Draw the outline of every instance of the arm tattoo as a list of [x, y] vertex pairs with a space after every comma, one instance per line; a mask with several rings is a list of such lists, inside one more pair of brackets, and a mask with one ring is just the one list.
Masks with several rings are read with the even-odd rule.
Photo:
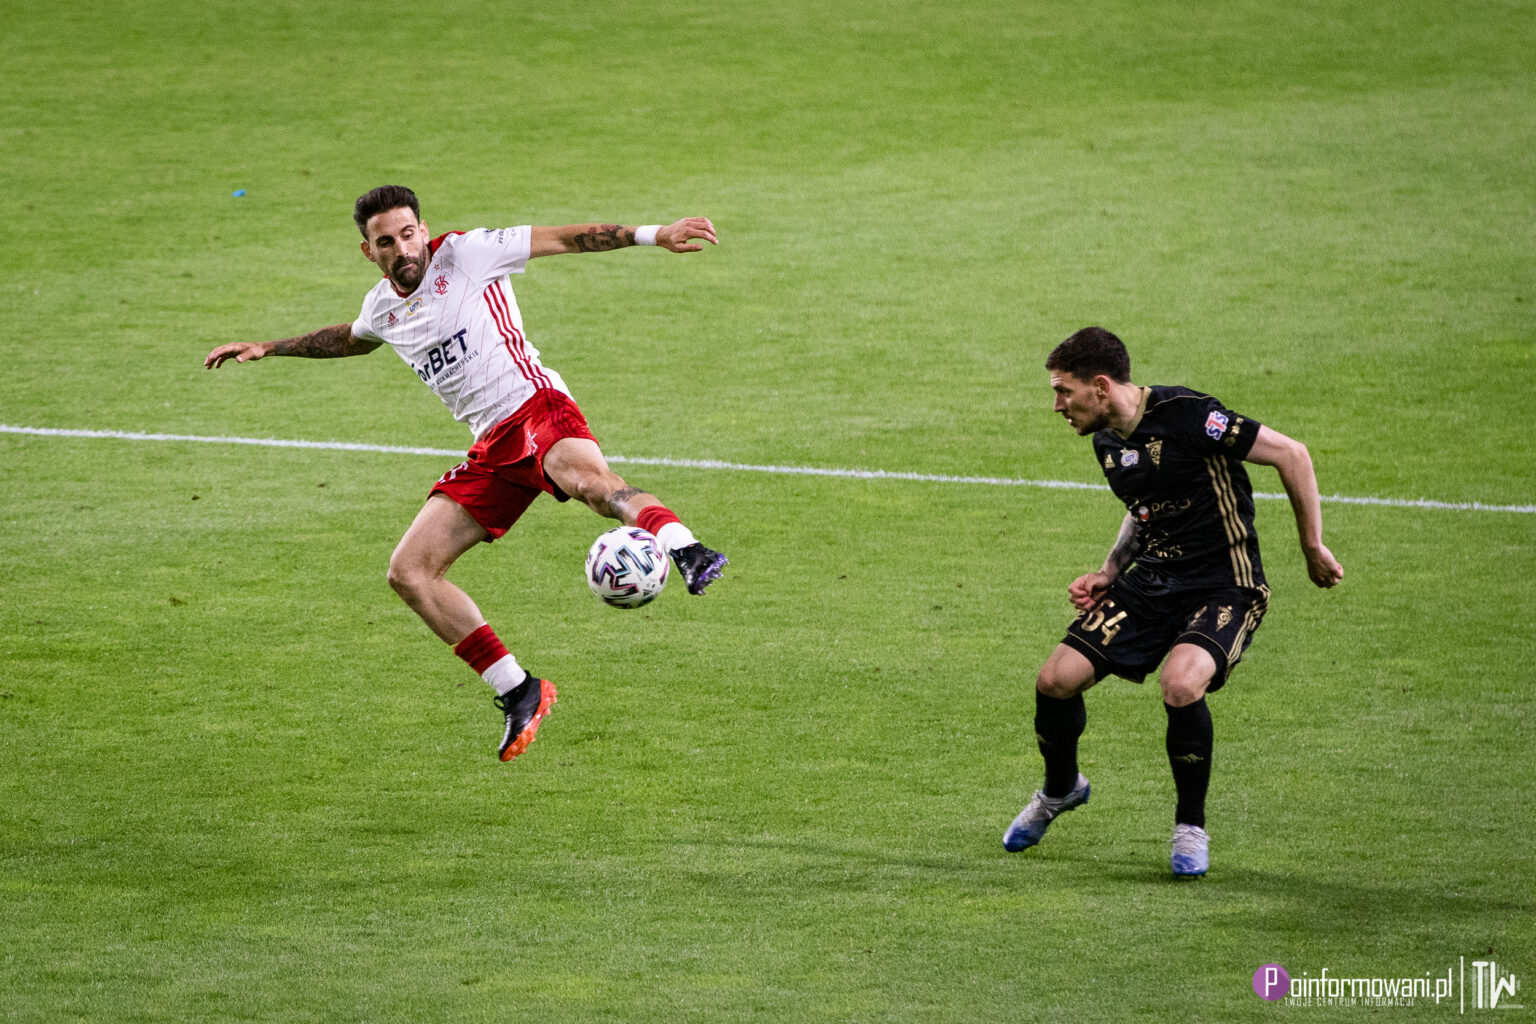
[[1140, 533], [1136, 522], [1129, 514], [1123, 522], [1115, 543], [1106, 561], [1115, 566], [1117, 572], [1122, 571], [1134, 561], [1142, 548]]
[[312, 358], [333, 358], [364, 354], [377, 348], [380, 343], [355, 337], [351, 331], [351, 324], [339, 324], [320, 329], [304, 336], [274, 342], [270, 355], [294, 356]]
[[635, 245], [635, 234], [633, 229], [621, 225], [611, 224], [609, 225], [590, 225], [588, 230], [576, 233], [572, 238], [572, 243], [579, 252], [600, 252]]

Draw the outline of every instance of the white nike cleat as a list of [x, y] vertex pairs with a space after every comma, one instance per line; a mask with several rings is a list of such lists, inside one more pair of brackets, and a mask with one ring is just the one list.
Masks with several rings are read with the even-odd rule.
[[1173, 875], [1181, 877], [1192, 877], [1203, 876], [1209, 869], [1209, 836], [1202, 827], [1181, 823], [1176, 825], [1173, 836], [1170, 862]]
[[1091, 784], [1080, 772], [1073, 788], [1066, 796], [1058, 798], [1047, 797], [1042, 790], [1036, 791], [1030, 802], [1019, 814], [1005, 832], [1003, 843], [1005, 850], [1012, 852], [1022, 851], [1039, 843], [1052, 820], [1057, 816], [1087, 802], [1091, 792]]

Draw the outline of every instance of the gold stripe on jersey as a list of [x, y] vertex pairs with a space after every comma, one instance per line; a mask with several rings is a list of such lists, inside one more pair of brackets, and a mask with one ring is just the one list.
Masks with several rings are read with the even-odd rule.
[[1228, 541], [1235, 581], [1240, 586], [1251, 588], [1255, 586], [1251, 562], [1247, 550], [1246, 540], [1248, 532], [1239, 514], [1236, 496], [1225, 457], [1209, 456], [1205, 459], [1219, 507], [1224, 531]]
[[1232, 554], [1236, 578], [1240, 585], [1250, 587], [1256, 586], [1248, 544], [1249, 530], [1240, 515], [1236, 492], [1231, 480], [1230, 468], [1226, 459], [1221, 457], [1214, 458], [1224, 483], [1226, 503], [1230, 511], [1235, 537]]
[[1220, 471], [1217, 465], [1218, 460], [1214, 457], [1206, 457], [1206, 462], [1208, 474], [1212, 483], [1214, 493], [1217, 500], [1221, 523], [1229, 548], [1233, 547], [1237, 540], [1232, 523], [1234, 515], [1226, 500], [1227, 496], [1222, 486]]
[[1232, 549], [1235, 575], [1240, 585], [1255, 586], [1247, 544], [1248, 530], [1240, 515], [1236, 492], [1231, 480], [1230, 468], [1225, 458], [1214, 456], [1213, 461], [1219, 475], [1224, 506], [1232, 524], [1234, 541]]
[[1258, 626], [1267, 608], [1270, 591], [1266, 585], [1260, 585], [1258, 589], [1261, 595], [1259, 601], [1250, 608], [1245, 615], [1244, 622], [1228, 652], [1227, 658], [1229, 667], [1240, 660], [1245, 639]]

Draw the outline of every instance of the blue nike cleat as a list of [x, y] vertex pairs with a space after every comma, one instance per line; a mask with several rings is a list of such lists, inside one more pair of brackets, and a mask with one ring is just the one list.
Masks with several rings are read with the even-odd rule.
[[1052, 820], [1060, 814], [1087, 803], [1091, 792], [1091, 785], [1084, 775], [1080, 773], [1072, 790], [1065, 797], [1055, 798], [1047, 797], [1042, 790], [1035, 792], [1031, 801], [1017, 816], [1004, 834], [1003, 843], [1005, 850], [1012, 852], [1022, 851], [1039, 843]]
[[1173, 836], [1170, 862], [1173, 875], [1180, 877], [1195, 877], [1205, 875], [1209, 868], [1209, 836], [1202, 827], [1181, 823], [1176, 825]]

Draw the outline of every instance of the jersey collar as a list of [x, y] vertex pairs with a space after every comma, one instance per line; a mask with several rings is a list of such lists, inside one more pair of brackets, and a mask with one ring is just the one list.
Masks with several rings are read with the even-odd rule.
[[1123, 439], [1127, 439], [1138, 427], [1146, 412], [1151, 388], [1143, 385], [1140, 389], [1140, 397], [1135, 414], [1123, 432], [1117, 429], [1113, 431]]

